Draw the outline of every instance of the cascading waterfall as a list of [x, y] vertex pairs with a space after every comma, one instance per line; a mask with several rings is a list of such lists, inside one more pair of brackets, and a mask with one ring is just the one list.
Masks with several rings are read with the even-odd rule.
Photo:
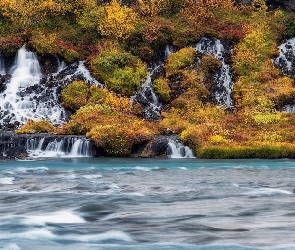
[[292, 77], [294, 80], [295, 78], [295, 37], [293, 38], [288, 40], [284, 43], [279, 46], [278, 48], [280, 52], [280, 54], [277, 58], [273, 60], [274, 65], [282, 71], [284, 75], [286, 75]]
[[230, 65], [226, 63], [226, 58], [227, 53], [231, 50], [226, 49], [219, 39], [210, 38], [203, 38], [195, 45], [195, 50], [199, 53], [203, 55], [209, 55], [209, 54], [213, 55], [222, 62], [222, 66], [220, 70], [217, 71], [214, 77], [214, 81], [215, 81], [217, 85], [213, 93], [216, 100], [219, 105], [229, 108], [233, 106], [233, 101], [231, 95], [233, 88], [234, 83], [232, 77]]
[[26, 148], [28, 152], [30, 157], [92, 157], [90, 140], [86, 138], [80, 138], [70, 137], [66, 138], [55, 139], [51, 141], [46, 145], [45, 142], [45, 138], [33, 138], [27, 139]]
[[0, 75], [6, 75], [6, 71], [4, 57], [0, 55]]
[[192, 149], [187, 146], [184, 146], [179, 140], [175, 140], [169, 139], [167, 150], [167, 154], [168, 158], [196, 158], [192, 150]]
[[[89, 84], [90, 85], [94, 85], [102, 87], [103, 85], [92, 76], [90, 72], [85, 66], [85, 65], [82, 61], [76, 62], [67, 66], [63, 61], [58, 61], [58, 70], [56, 74], [55, 73], [53, 79], [49, 79], [55, 81], [56, 80], [60, 83], [58, 84], [66, 85], [66, 84], [78, 79], [79, 80], [83, 80]], [[49, 77], [50, 78], [53, 76]]]
[[158, 98], [153, 90], [152, 85], [153, 81], [152, 79], [154, 74], [160, 71], [163, 67], [163, 63], [159, 64], [158, 64], [153, 67], [149, 69], [149, 72], [147, 77], [145, 81], [137, 92], [132, 98], [140, 103], [144, 106], [143, 113], [144, 118], [154, 120], [158, 120], [160, 117], [161, 109], [162, 107], [158, 100]]
[[[278, 57], [273, 60], [273, 63], [275, 67], [281, 70], [283, 74], [292, 78], [293, 79], [295, 79], [295, 37], [293, 38], [288, 40], [284, 43], [282, 44], [278, 47], [280, 54]], [[295, 111], [295, 104], [290, 104], [292, 105], [287, 105], [283, 107], [283, 111], [290, 113], [294, 113]]]
[[144, 108], [143, 110], [143, 114], [144, 118], [153, 120], [157, 120], [161, 118], [160, 117], [162, 106], [159, 102], [158, 98], [153, 89], [153, 81], [154, 75], [159, 74], [159, 72], [163, 71], [164, 67], [164, 63], [167, 59], [172, 52], [173, 54], [173, 46], [169, 45], [166, 45], [164, 53], [164, 60], [157, 63], [153, 65], [149, 68], [149, 72], [146, 79], [141, 86], [137, 92], [132, 98], [140, 103], [141, 103]]
[[56, 93], [56, 88], [52, 88], [50, 89], [43, 84], [39, 84], [42, 77], [39, 63], [35, 53], [27, 51], [24, 45], [18, 52], [15, 60], [15, 64], [11, 69], [11, 79], [6, 84], [7, 88], [4, 92], [0, 94], [0, 113], [1, 125], [10, 124], [18, 125], [23, 124], [30, 119], [35, 120], [46, 119], [50, 120], [53, 124], [59, 124], [66, 120], [66, 112], [58, 99]]

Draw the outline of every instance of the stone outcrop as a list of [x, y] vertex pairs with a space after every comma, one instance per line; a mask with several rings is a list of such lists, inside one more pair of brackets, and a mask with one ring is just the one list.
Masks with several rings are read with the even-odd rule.
[[[295, 11], [295, 1], [293, 0], [266, 0], [266, 2], [270, 9], [274, 9], [279, 8], [285, 9], [289, 11]], [[251, 4], [253, 0], [236, 0], [236, 3], [245, 5], [249, 5]]]

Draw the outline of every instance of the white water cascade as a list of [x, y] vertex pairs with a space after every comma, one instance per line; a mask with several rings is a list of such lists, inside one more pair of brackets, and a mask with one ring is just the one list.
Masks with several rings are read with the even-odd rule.
[[214, 81], [215, 81], [217, 86], [213, 92], [214, 97], [219, 105], [229, 108], [233, 106], [233, 101], [231, 95], [233, 88], [234, 83], [232, 78], [231, 69], [230, 65], [225, 62], [226, 55], [230, 50], [226, 50], [224, 46], [219, 39], [210, 38], [203, 38], [195, 45], [195, 50], [199, 53], [203, 55], [209, 55], [209, 54], [213, 55], [222, 62], [222, 66], [220, 70], [217, 71], [214, 77]]
[[137, 92], [132, 98], [140, 103], [141, 103], [144, 108], [143, 110], [143, 114], [144, 118], [154, 120], [158, 120], [160, 117], [162, 106], [158, 99], [158, 98], [153, 89], [153, 79], [155, 75], [160, 73], [164, 68], [164, 63], [167, 59], [172, 52], [173, 54], [173, 46], [169, 45], [166, 45], [164, 53], [164, 56], [163, 61], [160, 61], [149, 67], [149, 71], [145, 81], [143, 83]]
[[167, 151], [167, 154], [168, 158], [196, 158], [192, 150], [192, 149], [187, 146], [185, 146], [178, 140], [173, 140], [169, 139]]
[[65, 111], [57, 97], [55, 88], [48, 89], [45, 85], [39, 84], [42, 76], [39, 63], [36, 54], [26, 50], [24, 45], [18, 52], [15, 59], [15, 64], [11, 69], [11, 79], [6, 84], [7, 88], [4, 92], [0, 94], [0, 114], [1, 124], [5, 123], [16, 124], [16, 125], [23, 124], [30, 119], [34, 120], [47, 119], [56, 124], [62, 123], [65, 119]]
[[36, 158], [37, 157], [92, 157], [90, 140], [86, 138], [80, 138], [71, 137], [67, 138], [55, 139], [53, 141], [49, 142], [46, 147], [45, 138], [32, 138], [27, 140], [26, 147], [30, 157]]
[[[273, 63], [275, 67], [281, 70], [283, 74], [292, 78], [295, 79], [295, 37], [293, 38], [288, 40], [284, 43], [282, 44], [278, 47], [280, 54], [278, 57], [273, 60]], [[288, 113], [294, 113], [295, 111], [295, 104], [291, 104], [283, 107], [283, 111], [287, 112]]]
[[131, 98], [136, 100], [144, 106], [143, 113], [144, 118], [149, 119], [156, 120], [160, 118], [160, 115], [162, 106], [159, 102], [158, 98], [154, 91], [152, 87], [153, 82], [152, 78], [154, 74], [160, 71], [163, 67], [163, 63], [156, 65], [149, 69], [149, 72], [146, 79], [140, 88], [137, 92], [137, 93]]
[[0, 55], [0, 75], [6, 75], [6, 70], [5, 66], [4, 57]]
[[293, 78], [295, 78], [295, 37], [293, 38], [286, 41], [286, 42], [282, 44], [278, 47], [280, 54], [278, 57], [273, 60], [274, 65], [282, 70], [283, 74], [287, 75]]

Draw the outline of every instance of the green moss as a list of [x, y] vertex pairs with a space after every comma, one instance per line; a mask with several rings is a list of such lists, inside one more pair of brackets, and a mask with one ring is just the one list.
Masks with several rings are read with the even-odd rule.
[[168, 76], [174, 74], [179, 70], [184, 68], [190, 65], [194, 62], [196, 53], [194, 49], [191, 47], [187, 48], [183, 48], [176, 52], [171, 54], [168, 58], [165, 67], [167, 77]]
[[89, 88], [86, 82], [82, 81], [75, 81], [65, 87], [64, 89], [61, 96], [63, 106], [70, 109], [74, 111], [87, 104], [87, 100], [89, 93]]
[[92, 72], [95, 76], [103, 80], [108, 89], [115, 91], [117, 93], [122, 94], [128, 96], [134, 95], [136, 90], [140, 85], [140, 83], [144, 80], [147, 75], [147, 68], [145, 64], [138, 58], [129, 53], [117, 50], [112, 50], [103, 52], [98, 56], [94, 58], [89, 61], [89, 65]]
[[159, 97], [162, 102], [169, 102], [170, 98], [170, 93], [171, 91], [168, 84], [168, 79], [163, 78], [159, 78], [154, 81], [153, 86], [154, 90]]
[[213, 73], [220, 69], [222, 66], [222, 62], [218, 59], [212, 55], [206, 55], [204, 56], [203, 56], [200, 62], [200, 66], [204, 73]]
[[201, 148], [197, 150], [197, 157], [207, 159], [229, 159], [250, 158], [264, 158], [268, 159], [287, 158], [295, 158], [295, 148], [286, 146], [271, 146], [267, 145], [265, 146], [257, 146], [227, 147], [213, 147]]

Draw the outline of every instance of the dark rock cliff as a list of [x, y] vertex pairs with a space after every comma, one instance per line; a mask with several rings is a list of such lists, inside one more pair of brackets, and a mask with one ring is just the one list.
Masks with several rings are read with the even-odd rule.
[[[293, 0], [266, 0], [266, 2], [270, 9], [274, 9], [279, 8], [285, 9], [289, 11], [295, 11], [295, 1]], [[236, 2], [240, 4], [249, 5], [251, 4], [253, 0], [236, 0]]]

